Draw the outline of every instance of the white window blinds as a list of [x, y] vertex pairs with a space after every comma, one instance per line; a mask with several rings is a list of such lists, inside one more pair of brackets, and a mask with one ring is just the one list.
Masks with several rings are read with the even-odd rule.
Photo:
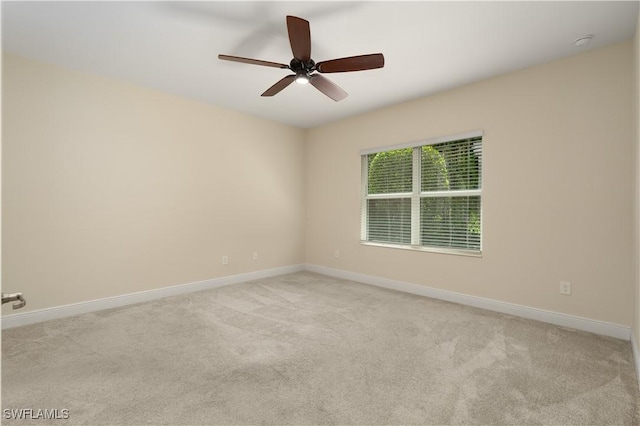
[[362, 155], [363, 181], [362, 220], [362, 242], [377, 243], [420, 249], [435, 249], [439, 251], [461, 251], [480, 254], [481, 245], [482, 132], [470, 134], [436, 139], [411, 146], [407, 146], [376, 152], [367, 152]]

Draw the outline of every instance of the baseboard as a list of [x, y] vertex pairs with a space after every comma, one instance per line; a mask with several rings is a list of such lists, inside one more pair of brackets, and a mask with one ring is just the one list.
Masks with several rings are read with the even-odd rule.
[[305, 269], [305, 265], [299, 264], [223, 277], [196, 282], [172, 286], [121, 295], [100, 299], [43, 309], [7, 315], [1, 318], [1, 328], [5, 329], [61, 318], [144, 302], [181, 294], [216, 288], [228, 285], [285, 274], [302, 271]]
[[306, 264], [306, 270], [335, 277], [428, 297], [452, 302], [539, 321], [625, 340], [631, 340], [631, 327], [545, 310], [501, 301], [418, 285], [349, 271], [311, 264]]
[[633, 357], [635, 366], [636, 376], [638, 380], [638, 384], [640, 389], [640, 353], [639, 353], [636, 339], [634, 333], [631, 333], [631, 339], [630, 337], [631, 342]]
[[61, 318], [154, 300], [166, 297], [225, 286], [243, 282], [306, 270], [331, 276], [423, 296], [439, 299], [544, 322], [626, 340], [631, 340], [636, 368], [640, 368], [640, 357], [630, 327], [526, 306], [444, 290], [348, 271], [311, 264], [293, 265], [223, 277], [100, 299], [21, 313], [6, 315], [1, 318], [1, 328], [6, 329]]

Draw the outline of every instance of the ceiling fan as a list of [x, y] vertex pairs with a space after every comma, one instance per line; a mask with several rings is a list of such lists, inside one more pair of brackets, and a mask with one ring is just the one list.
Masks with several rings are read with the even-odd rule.
[[311, 42], [309, 21], [293, 16], [286, 16], [289, 39], [293, 55], [289, 65], [255, 59], [220, 54], [217, 58], [224, 60], [291, 70], [294, 74], [287, 75], [264, 92], [261, 96], [273, 96], [281, 91], [294, 81], [300, 84], [309, 83], [321, 92], [335, 101], [339, 101], [349, 96], [344, 90], [318, 73], [350, 72], [380, 68], [384, 67], [384, 57], [382, 53], [368, 54], [323, 61], [316, 63], [311, 59]]

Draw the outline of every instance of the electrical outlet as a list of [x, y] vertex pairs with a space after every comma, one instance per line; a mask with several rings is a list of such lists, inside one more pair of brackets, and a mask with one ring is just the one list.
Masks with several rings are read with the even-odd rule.
[[223, 265], [227, 265], [229, 263], [229, 259], [228, 256], [222, 256], [222, 263]]
[[564, 295], [571, 295], [571, 283], [569, 282], [561, 281], [560, 284], [560, 293]]
[[334, 258], [340, 258], [340, 250], [335, 250], [334, 253]]
[[258, 260], [258, 252], [256, 251], [257, 252], [253, 252], [253, 256], [252, 257], [254, 261]]

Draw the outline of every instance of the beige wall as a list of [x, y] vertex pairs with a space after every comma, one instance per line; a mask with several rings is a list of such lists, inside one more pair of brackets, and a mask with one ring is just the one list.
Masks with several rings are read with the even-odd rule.
[[[28, 299], [27, 311], [304, 262], [304, 134], [301, 130], [95, 76], [79, 73], [12, 56], [3, 56], [3, 163], [2, 202], [3, 206], [2, 273], [3, 292], [23, 291]], [[230, 265], [221, 266], [222, 255], [229, 255]], [[259, 251], [259, 260], [252, 261], [252, 251]]]
[[640, 353], [640, 321], [640, 12], [639, 12], [635, 36], [633, 44], [633, 55], [634, 69], [633, 82], [634, 88], [633, 92], [634, 114], [635, 171], [635, 242], [633, 254], [634, 276], [634, 287], [635, 295], [634, 300], [635, 316], [633, 324], [633, 334], [635, 338], [637, 353]]
[[[305, 131], [137, 87], [7, 55], [3, 63], [2, 275], [3, 291], [24, 291], [31, 310], [304, 262], [394, 279], [626, 325], [633, 324], [634, 276], [633, 197], [640, 185], [634, 183], [634, 158], [640, 163], [632, 132], [632, 53], [639, 45], [627, 42]], [[477, 129], [484, 130], [483, 258], [477, 258], [360, 246], [360, 171], [359, 150]], [[559, 295], [559, 280], [572, 281], [573, 296]], [[230, 265], [220, 265], [221, 255], [230, 255]], [[251, 260], [252, 251], [259, 251], [259, 261]], [[339, 260], [332, 257], [335, 249], [342, 251]]]
[[[392, 279], [630, 326], [633, 318], [632, 247], [634, 177], [631, 104], [632, 42], [627, 42], [502, 76], [310, 130], [307, 136], [307, 216], [306, 259], [309, 263]], [[483, 258], [477, 258], [365, 246], [359, 244], [360, 216], [360, 149], [369, 148], [476, 130], [485, 130], [483, 161]], [[572, 282], [572, 296], [559, 295], [559, 280]], [[336, 248], [342, 252], [339, 259], [332, 257]]]

